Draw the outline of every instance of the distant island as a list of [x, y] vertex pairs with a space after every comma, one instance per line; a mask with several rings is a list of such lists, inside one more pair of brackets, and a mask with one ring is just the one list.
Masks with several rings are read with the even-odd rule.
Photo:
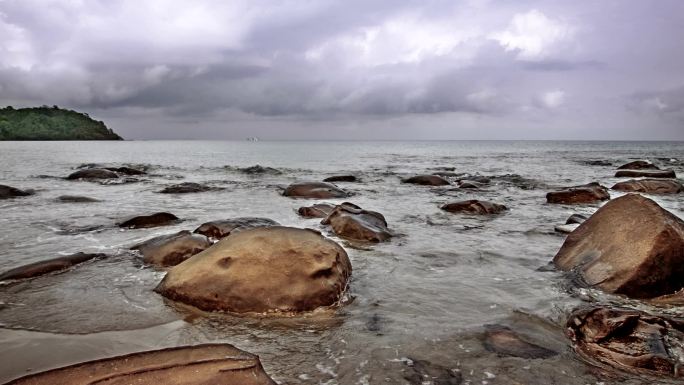
[[90, 118], [88, 114], [62, 108], [45, 106], [30, 108], [22, 108], [16, 109], [11, 106], [0, 109], [0, 140], [20, 140], [24, 141], [37, 140], [122, 140], [124, 139], [115, 133], [102, 122]]

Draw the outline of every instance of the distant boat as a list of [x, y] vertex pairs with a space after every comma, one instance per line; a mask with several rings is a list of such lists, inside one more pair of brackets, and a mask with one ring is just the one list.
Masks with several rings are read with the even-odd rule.
[[255, 142], [259, 141], [260, 140], [256, 137], [248, 137], [247, 139], [246, 137], [246, 141]]

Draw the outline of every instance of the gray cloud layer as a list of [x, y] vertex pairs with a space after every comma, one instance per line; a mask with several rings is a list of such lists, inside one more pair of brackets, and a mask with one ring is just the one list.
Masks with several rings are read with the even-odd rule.
[[318, 0], [158, 1], [108, 0], [0, 0], [0, 105], [60, 105], [87, 111], [129, 138], [239, 138], [250, 136], [279, 139], [646, 139], [684, 140], [684, 5], [680, 0], [607, 2], [471, 0], [463, 1]]

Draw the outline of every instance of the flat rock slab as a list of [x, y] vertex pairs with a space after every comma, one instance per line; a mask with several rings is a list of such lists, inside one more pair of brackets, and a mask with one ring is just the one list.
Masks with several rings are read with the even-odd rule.
[[138, 250], [143, 257], [144, 263], [162, 267], [174, 266], [209, 247], [213, 244], [206, 236], [199, 234], [194, 234], [186, 230], [174, 234], [155, 237], [130, 248], [133, 250]]
[[592, 203], [610, 199], [610, 195], [607, 188], [595, 182], [584, 185], [570, 187], [560, 190], [547, 193], [546, 198], [548, 203], [559, 204], [577, 204]]
[[60, 202], [71, 203], [86, 203], [101, 202], [100, 200], [93, 198], [84, 196], [68, 195], [62, 195], [55, 199]]
[[167, 212], [162, 212], [143, 216], [137, 216], [117, 224], [120, 228], [146, 228], [170, 225], [178, 222], [179, 218], [172, 214]]
[[469, 200], [465, 201], [455, 202], [446, 204], [441, 207], [442, 210], [453, 213], [459, 213], [480, 215], [495, 214], [501, 213], [507, 210], [506, 206], [490, 202], [477, 200]]
[[338, 175], [334, 176], [328, 177], [323, 180], [325, 182], [356, 182], [357, 180], [356, 176], [352, 175]]
[[684, 186], [676, 180], [662, 179], [642, 179], [638, 180], [631, 180], [623, 182], [619, 182], [610, 188], [614, 190], [628, 192], [638, 192], [652, 194], [676, 194], [684, 191]]
[[566, 334], [573, 343], [575, 351], [590, 361], [594, 360], [629, 372], [659, 376], [684, 377], [681, 367], [684, 351], [684, 320], [653, 315], [637, 310], [596, 307], [574, 311], [569, 317], [566, 326]]
[[402, 183], [433, 186], [438, 186], [449, 185], [450, 183], [449, 181], [437, 175], [418, 175], [402, 180]]
[[545, 359], [559, 354], [554, 351], [534, 344], [526, 341], [518, 334], [508, 327], [501, 325], [485, 325], [485, 331], [483, 344], [486, 350], [496, 353], [503, 356], [511, 356], [532, 359]]
[[210, 191], [218, 190], [221, 188], [214, 187], [192, 182], [184, 182], [182, 183], [168, 186], [158, 192], [160, 193], [171, 194], [175, 194], [196, 193]]
[[334, 198], [341, 198], [348, 197], [350, 194], [346, 191], [330, 183], [324, 182], [301, 182], [299, 183], [294, 183], [290, 185], [284, 190], [283, 195], [288, 197], [299, 198], [329, 199]]
[[230, 219], [207, 222], [199, 226], [194, 232], [214, 239], [221, 239], [235, 232], [251, 228], [271, 226], [277, 226], [279, 223], [268, 218], [254, 217], [239, 217]]
[[7, 199], [16, 197], [29, 196], [34, 194], [34, 192], [30, 190], [23, 190], [13, 187], [5, 185], [0, 185], [0, 199]]
[[676, 173], [672, 170], [618, 170], [615, 175], [615, 177], [640, 177], [661, 178], [665, 178], [672, 179], [676, 178]]
[[571, 224], [558, 225], [554, 227], [554, 231], [559, 232], [557, 233], [567, 234], [571, 233], [579, 227], [579, 224], [575, 223]]
[[55, 385], [59, 384], [80, 385], [131, 385], [205, 385], [210, 384], [243, 385], [272, 385], [276, 384], [264, 371], [258, 357], [227, 344], [208, 344], [173, 348], [136, 353], [78, 364], [23, 377], [12, 381], [6, 385]]
[[67, 269], [71, 267], [95, 258], [106, 258], [105, 254], [76, 253], [75, 254], [37, 262], [12, 269], [0, 274], [0, 281], [9, 280], [25, 279], [35, 277], [53, 272]]

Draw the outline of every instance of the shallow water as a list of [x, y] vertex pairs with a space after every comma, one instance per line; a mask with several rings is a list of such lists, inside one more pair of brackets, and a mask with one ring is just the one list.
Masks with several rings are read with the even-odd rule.
[[[113, 255], [105, 260], [87, 262], [69, 271], [0, 287], [0, 382], [33, 371], [122, 353], [183, 344], [224, 341], [260, 356], [269, 375], [283, 383], [328, 384], [403, 383], [409, 360], [422, 360], [461, 372], [465, 384], [551, 383], [564, 384], [641, 383], [645, 380], [581, 362], [569, 347], [562, 330], [568, 312], [587, 301], [626, 303], [620, 298], [573, 288], [562, 274], [545, 268], [564, 240], [552, 230], [573, 213], [591, 214], [598, 206], [546, 205], [545, 194], [552, 188], [598, 181], [609, 187], [619, 179], [612, 177], [618, 164], [647, 157], [684, 175], [684, 143], [576, 142], [243, 142], [151, 141], [147, 142], [0, 142], [0, 183], [38, 191], [34, 196], [0, 202], [0, 271], [63, 254], [98, 251]], [[165, 273], [146, 267], [125, 249], [152, 236], [194, 228], [206, 221], [242, 216], [263, 216], [291, 226], [325, 229], [314, 219], [300, 219], [295, 209], [314, 202], [281, 197], [281, 188], [294, 181], [322, 179], [330, 175], [351, 173], [360, 177], [362, 182], [337, 184], [357, 194], [348, 200], [370, 210], [382, 212], [397, 237], [386, 243], [361, 247], [336, 239], [346, 247], [354, 268], [348, 304], [337, 311], [292, 318], [253, 319], [226, 315], [204, 315], [167, 303], [152, 290]], [[508, 324], [532, 341], [561, 353], [549, 359], [502, 358], [485, 350], [481, 342], [483, 324]], [[145, 165], [149, 174], [126, 183], [109, 185], [61, 179], [83, 163]], [[451, 166], [456, 172], [490, 176], [493, 183], [478, 191], [401, 184], [400, 179], [415, 174], [437, 172]], [[488, 219], [441, 212], [441, 203], [466, 199], [484, 199], [507, 205], [511, 211]], [[113, 224], [125, 217], [168, 210], [184, 220], [174, 226], [122, 231]], [[205, 183], [225, 189], [195, 194], [158, 194], [163, 187], [183, 181]], [[684, 217], [682, 196], [651, 197], [679, 217]], [[257, 164], [279, 168], [282, 175], [245, 175], [236, 169]], [[56, 203], [59, 195], [83, 195], [103, 200], [96, 203]], [[589, 160], [606, 160], [606, 165], [589, 165]], [[681, 315], [679, 308], [668, 312]]]

